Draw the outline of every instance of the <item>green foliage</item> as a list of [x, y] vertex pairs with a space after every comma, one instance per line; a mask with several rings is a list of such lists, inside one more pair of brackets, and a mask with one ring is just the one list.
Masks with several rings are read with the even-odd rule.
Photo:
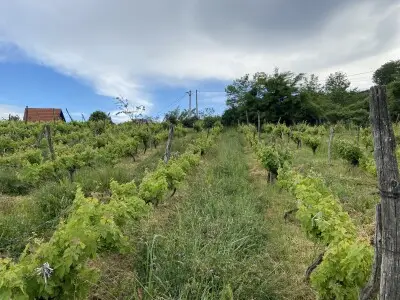
[[[46, 298], [69, 299], [76, 298], [81, 299], [86, 298], [90, 285], [94, 283], [97, 277], [96, 271], [88, 265], [88, 260], [94, 258], [103, 251], [115, 250], [120, 252], [126, 250], [126, 238], [123, 234], [118, 224], [127, 219], [138, 219], [147, 214], [148, 210], [143, 200], [132, 195], [124, 186], [120, 187], [117, 183], [112, 183], [112, 197], [108, 203], [102, 203], [93, 198], [85, 198], [82, 192], [78, 188], [73, 204], [72, 212], [66, 221], [61, 223], [48, 242], [36, 241], [28, 245], [18, 262], [13, 262], [9, 259], [0, 259], [0, 299], [33, 299]], [[54, 270], [50, 277], [45, 280], [43, 275], [37, 274], [36, 268], [40, 267], [47, 262]]]
[[373, 251], [368, 240], [360, 240], [357, 236], [356, 229], [349, 216], [342, 208], [338, 200], [330, 192], [320, 178], [313, 176], [306, 177], [286, 168], [279, 171], [277, 184], [293, 193], [298, 201], [298, 211], [296, 216], [309, 237], [326, 245], [326, 251], [322, 262], [316, 269], [311, 277], [312, 285], [317, 292], [320, 299], [358, 299], [359, 290], [365, 285], [370, 273], [372, 263]]
[[[38, 214], [37, 218], [42, 223], [56, 219], [67, 215], [68, 211], [72, 204], [76, 193], [76, 185], [68, 181], [65, 180], [60, 182], [51, 182], [46, 184], [41, 187], [33, 194], [32, 199], [38, 209]], [[48, 225], [54, 225], [53, 223]]]
[[336, 151], [341, 158], [346, 160], [350, 163], [355, 166], [359, 165], [359, 163], [363, 157], [363, 153], [359, 146], [353, 143], [343, 140], [337, 140], [335, 144], [335, 147]]
[[171, 159], [164, 169], [164, 173], [168, 184], [168, 189], [173, 190], [175, 190], [178, 186], [180, 182], [182, 182], [186, 175], [181, 165], [183, 163], [179, 160], [173, 159]]
[[400, 78], [400, 60], [396, 60], [394, 61], [392, 60], [384, 64], [375, 71], [373, 75], [373, 82], [379, 85], [387, 85], [394, 81], [399, 80]]
[[272, 133], [272, 132], [275, 127], [275, 125], [274, 124], [266, 123], [267, 124], [263, 124], [262, 127], [261, 131], [269, 134], [270, 133]]
[[270, 172], [276, 176], [278, 174], [278, 170], [281, 166], [281, 162], [279, 154], [273, 147], [269, 146], [260, 146], [258, 149], [257, 154], [264, 167]]
[[292, 140], [297, 144], [297, 148], [300, 148], [301, 147], [302, 139], [303, 136], [301, 132], [295, 131], [293, 131], [290, 137], [291, 137]]
[[[256, 138], [254, 134], [255, 130], [254, 126], [249, 126], [241, 126], [240, 130], [245, 133], [246, 138], [255, 151], [259, 159], [263, 165], [275, 178], [278, 173], [278, 169], [290, 163], [291, 157], [290, 153], [286, 150], [283, 150], [274, 146], [267, 146], [259, 142]], [[286, 126], [282, 125], [278, 125], [273, 129], [278, 128], [277, 133], [279, 135], [281, 135], [283, 131], [290, 132], [285, 130]]]
[[368, 149], [373, 149], [373, 140], [371, 130], [370, 128], [360, 128], [360, 140], [367, 150]]
[[290, 133], [290, 129], [284, 124], [280, 124], [280, 123], [273, 127], [272, 134], [274, 134], [276, 137], [281, 138], [283, 139], [285, 134], [289, 134]]
[[309, 147], [313, 152], [314, 156], [315, 154], [317, 149], [321, 144], [321, 138], [317, 136], [311, 136], [313, 135], [304, 134], [302, 139], [305, 145]]
[[360, 167], [362, 168], [370, 174], [374, 176], [377, 176], [377, 172], [375, 160], [373, 157], [369, 157], [365, 156], [361, 159], [360, 163]]
[[7, 136], [0, 136], [0, 155], [2, 155], [6, 153], [6, 152], [9, 153], [14, 151], [16, 147], [16, 145], [12, 138]]
[[165, 194], [168, 189], [168, 183], [165, 174], [159, 169], [155, 170], [157, 171], [151, 172], [147, 171], [139, 187], [139, 196], [147, 203], [151, 203], [157, 206], [163, 198]]
[[193, 127], [196, 132], [200, 132], [202, 130], [204, 126], [204, 122], [201, 120], [197, 120], [194, 124], [194, 126]]
[[174, 136], [178, 137], [182, 137], [186, 135], [188, 131], [188, 129], [182, 126], [184, 125], [181, 124], [179, 124], [175, 126], [174, 135]]
[[263, 123], [283, 123], [289, 125], [293, 125], [300, 122], [306, 122], [310, 124], [321, 124], [321, 122], [328, 122], [335, 123], [340, 121], [351, 122], [361, 125], [368, 123], [368, 91], [360, 91], [350, 88], [350, 82], [346, 74], [340, 72], [336, 72], [329, 75], [323, 87], [318, 81], [318, 77], [312, 74], [307, 77], [303, 73], [297, 74], [290, 72], [280, 72], [276, 68], [273, 73], [258, 72], [251, 76], [248, 74], [235, 80], [225, 88], [227, 99], [226, 103], [229, 108], [223, 113], [224, 124], [234, 125], [241, 123], [248, 123], [257, 124], [258, 112]]
[[33, 186], [31, 181], [25, 181], [24, 178], [19, 175], [17, 171], [13, 168], [6, 167], [4, 168], [0, 168], [0, 193], [11, 195], [26, 195]]
[[144, 148], [144, 154], [146, 151], [149, 147], [150, 140], [151, 138], [151, 134], [149, 130], [146, 128], [144, 128], [138, 132], [138, 136], [142, 143]]
[[[40, 239], [34, 239], [27, 246], [17, 261], [7, 258], [0, 258], [0, 299], [87, 299], [89, 288], [96, 282], [98, 275], [96, 269], [92, 268], [90, 262], [103, 252], [116, 252], [123, 253], [129, 250], [127, 246], [127, 238], [124, 234], [124, 228], [130, 227], [148, 213], [150, 209], [146, 202], [157, 203], [162, 200], [167, 190], [176, 188], [183, 179], [190, 168], [198, 164], [200, 157], [200, 148], [207, 149], [220, 131], [222, 127], [216, 127], [211, 130], [209, 135], [204, 134], [180, 156], [172, 159], [165, 165], [162, 161], [154, 172], [147, 172], [137, 190], [135, 182], [119, 183], [111, 178], [108, 195], [103, 195], [99, 198], [85, 197], [80, 186], [73, 197], [77, 185], [70, 182], [62, 182], [58, 184], [49, 184], [37, 192], [33, 198], [40, 212], [37, 218], [49, 224], [55, 220], [60, 222], [47, 243]], [[71, 171], [85, 166], [89, 168], [102, 152], [97, 152], [91, 147], [78, 144], [72, 147], [59, 147], [60, 154], [54, 162], [56, 168]], [[104, 187], [104, 174], [100, 174], [99, 179], [89, 183], [84, 180], [84, 172], [77, 176], [78, 181], [91, 186], [98, 183]], [[48, 277], [37, 271], [43, 269], [46, 265], [54, 270]], [[40, 166], [48, 163], [53, 166], [52, 161], [41, 162]], [[23, 163], [31, 164], [27, 161]]]
[[94, 122], [103, 121], [107, 121], [111, 122], [111, 117], [104, 112], [102, 111], [97, 110], [90, 115], [89, 120], [90, 121]]

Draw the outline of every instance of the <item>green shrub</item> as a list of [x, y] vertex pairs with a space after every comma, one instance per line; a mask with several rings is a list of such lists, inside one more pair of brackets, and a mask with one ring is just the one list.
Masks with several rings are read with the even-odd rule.
[[204, 125], [202, 120], [197, 120], [194, 124], [194, 126], [193, 127], [196, 132], [200, 132], [203, 129]]
[[278, 173], [278, 169], [284, 166], [285, 163], [290, 161], [290, 156], [289, 152], [285, 151], [277, 150], [275, 147], [269, 146], [260, 145], [257, 150], [257, 154], [261, 162], [266, 169], [272, 174], [276, 177]]
[[303, 138], [304, 144], [308, 146], [312, 150], [314, 155], [315, 155], [317, 149], [321, 144], [321, 139], [318, 137], [317, 136], [305, 135]]
[[341, 158], [346, 160], [350, 163], [355, 166], [359, 165], [360, 162], [363, 157], [363, 153], [359, 146], [355, 144], [348, 141], [340, 140], [338, 140], [335, 145], [335, 147], [336, 151]]
[[0, 193], [10, 195], [24, 195], [28, 193], [32, 187], [32, 185], [31, 184], [27, 182], [22, 180], [14, 169], [4, 168], [5, 169], [0, 169]]
[[126, 183], [131, 181], [135, 177], [131, 170], [124, 168], [120, 166], [105, 166], [107, 167], [91, 168], [85, 168], [78, 170], [75, 176], [75, 182], [80, 185], [83, 193], [88, 196], [93, 192], [103, 193], [109, 191], [110, 187], [110, 182], [112, 179], [120, 183]]
[[[75, 196], [76, 190], [76, 184], [70, 182], [66, 180], [59, 182], [54, 182], [48, 183], [44, 185], [38, 190], [34, 194], [32, 198], [38, 210], [38, 223], [42, 223], [53, 220], [66, 215], [66, 210], [71, 206]], [[58, 225], [58, 222], [53, 223]]]
[[273, 130], [275, 126], [274, 124], [266, 123], [268, 124], [263, 124], [262, 128], [262, 132], [268, 133], [272, 133]]
[[300, 148], [302, 143], [302, 133], [297, 131], [293, 131], [291, 135], [291, 139], [297, 144], [297, 148]]

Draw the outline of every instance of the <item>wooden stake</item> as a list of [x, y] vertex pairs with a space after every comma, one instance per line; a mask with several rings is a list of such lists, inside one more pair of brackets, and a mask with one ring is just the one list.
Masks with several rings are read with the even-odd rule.
[[51, 133], [51, 129], [49, 124], [46, 124], [45, 127], [49, 150], [51, 154], [51, 158], [54, 162], [55, 158], [55, 153], [52, 141]]
[[328, 163], [331, 164], [331, 152], [332, 142], [334, 134], [334, 128], [332, 125], [330, 128], [330, 134], [328, 144]]
[[170, 154], [171, 150], [172, 142], [174, 131], [174, 126], [172, 123], [170, 126], [166, 148], [164, 156], [164, 162], [167, 164], [170, 158]]
[[[399, 172], [396, 155], [396, 144], [391, 121], [387, 106], [386, 91], [384, 86], [375, 86], [370, 89], [371, 94], [370, 103], [370, 118], [372, 125], [374, 141], [374, 154], [376, 163], [378, 180], [378, 185], [381, 195], [381, 212], [380, 217], [382, 221], [381, 238], [382, 236], [382, 261], [379, 269], [371, 273], [376, 276], [370, 281], [375, 282], [380, 270], [380, 284], [379, 299], [384, 300], [400, 300], [400, 194]], [[375, 229], [379, 232], [379, 223]]]
[[362, 289], [360, 293], [359, 300], [369, 300], [376, 299], [376, 296], [379, 291], [380, 283], [380, 271], [382, 262], [381, 237], [382, 226], [381, 213], [381, 204], [376, 204], [376, 222], [375, 231], [374, 246], [375, 250], [374, 254], [374, 258], [371, 275], [369, 280], [366, 286]]

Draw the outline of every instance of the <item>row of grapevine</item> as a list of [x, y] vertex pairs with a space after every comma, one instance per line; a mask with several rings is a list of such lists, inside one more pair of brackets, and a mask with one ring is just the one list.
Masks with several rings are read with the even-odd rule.
[[[167, 139], [168, 135], [168, 131], [164, 129], [162, 124], [140, 125], [128, 124], [132, 126], [122, 125], [112, 126], [105, 132], [96, 136], [90, 134], [86, 128], [81, 131], [66, 133], [62, 135], [53, 134], [53, 146], [55, 154], [54, 156], [50, 153], [49, 146], [46, 139], [41, 139], [39, 144], [34, 147], [24, 148], [20, 148], [11, 153], [0, 156], [0, 166], [5, 171], [9, 170], [15, 174], [16, 180], [15, 185], [22, 181], [25, 185], [34, 186], [43, 181], [61, 178], [68, 174], [72, 181], [75, 171], [86, 166], [92, 166], [102, 164], [114, 164], [119, 158], [130, 157], [134, 160], [137, 158], [140, 145], [146, 151], [153, 144], [154, 148], [161, 142]], [[182, 136], [186, 134], [187, 130], [181, 126], [177, 126], [176, 132], [178, 136]], [[56, 124], [52, 124], [54, 129], [67, 128], [73, 127], [75, 125]], [[8, 193], [4, 189], [2, 193]], [[15, 191], [11, 187], [10, 191]]]
[[111, 197], [107, 199], [86, 198], [78, 187], [71, 212], [66, 220], [61, 222], [48, 242], [36, 239], [31, 243], [27, 245], [18, 262], [14, 262], [10, 259], [0, 257], [0, 299], [86, 299], [89, 288], [98, 276], [95, 269], [90, 266], [90, 261], [102, 252], [109, 252], [113, 251], [122, 252], [128, 251], [127, 246], [128, 237], [124, 233], [124, 226], [131, 225], [148, 214], [152, 206], [146, 203], [152, 203], [157, 205], [159, 201], [165, 198], [167, 192], [175, 189], [184, 178], [189, 170], [199, 163], [200, 157], [212, 144], [215, 138], [222, 128], [218, 126], [213, 128], [209, 134], [203, 133], [187, 149], [182, 155], [173, 158], [166, 164], [161, 162], [153, 172], [148, 172], [138, 187], [134, 182], [122, 184], [111, 181]]
[[373, 249], [370, 245], [368, 239], [360, 238], [357, 234], [356, 228], [349, 215], [343, 209], [338, 199], [328, 189], [321, 178], [317, 176], [304, 176], [292, 170], [283, 168], [279, 170], [278, 185], [290, 191], [297, 199], [297, 211], [296, 216], [309, 238], [326, 246], [322, 261], [311, 276], [311, 283], [321, 299], [358, 299], [359, 291], [366, 283], [370, 273], [373, 256]]
[[[242, 126], [241, 130], [257, 155], [260, 161], [267, 170], [277, 176], [277, 184], [282, 188], [286, 189], [296, 197], [297, 203], [296, 216], [308, 237], [324, 246], [325, 250], [322, 261], [311, 275], [311, 284], [318, 294], [319, 299], [358, 299], [359, 290], [365, 285], [370, 273], [373, 255], [373, 250], [368, 241], [358, 236], [355, 226], [347, 212], [344, 211], [339, 201], [329, 190], [322, 179], [316, 175], [304, 176], [290, 168], [290, 154], [276, 145], [267, 146], [257, 139], [255, 134], [255, 128], [251, 126]], [[271, 132], [278, 131], [277, 136], [281, 136], [283, 126], [281, 124], [275, 131], [273, 126]], [[353, 163], [354, 155], [346, 153], [342, 155], [349, 157], [349, 161]], [[347, 144], [338, 146], [339, 149], [350, 148]]]

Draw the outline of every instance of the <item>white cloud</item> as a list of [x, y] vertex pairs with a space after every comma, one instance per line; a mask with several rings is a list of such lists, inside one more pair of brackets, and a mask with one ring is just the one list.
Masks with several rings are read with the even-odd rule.
[[0, 104], [0, 120], [4, 119], [8, 120], [10, 114], [13, 115], [19, 115], [20, 119], [22, 119], [24, 114], [24, 108], [22, 107], [11, 105]]
[[[229, 80], [247, 73], [259, 71], [272, 71], [275, 66], [296, 72], [315, 72], [322, 79], [332, 72], [341, 70], [351, 74], [374, 70], [386, 61], [400, 57], [399, 4], [394, 0], [357, 0], [319, 1], [292, 1], [190, 0], [150, 1], [124, 0], [109, 1], [105, 0], [41, 0], [0, 1], [0, 41], [15, 44], [37, 61], [87, 82], [100, 94], [108, 96], [124, 96], [136, 104], [146, 105], [148, 114], [153, 101], [148, 88], [160, 84], [181, 84], [186, 82], [207, 79]], [[354, 84], [363, 88], [371, 84], [371, 75], [352, 77]]]

